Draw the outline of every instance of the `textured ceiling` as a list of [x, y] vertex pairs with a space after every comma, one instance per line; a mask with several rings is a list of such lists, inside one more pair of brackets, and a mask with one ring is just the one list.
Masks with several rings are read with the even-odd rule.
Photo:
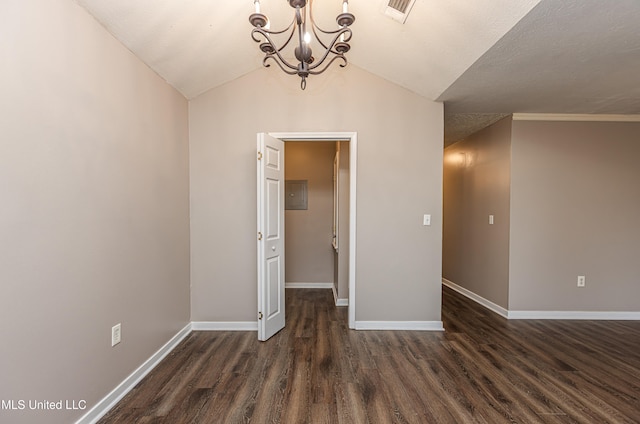
[[470, 135], [510, 115], [511, 114], [489, 113], [447, 113], [445, 107], [445, 135], [444, 146], [446, 147], [456, 142], [461, 140]]
[[450, 113], [500, 113], [523, 112], [620, 114], [640, 113], [640, 0], [604, 0], [544, 0], [477, 61], [453, 84], [438, 99], [446, 102]]
[[[601, 113], [640, 113], [640, 103], [640, 25], [640, 1], [636, 0], [417, 0], [404, 26], [382, 14], [386, 0], [350, 0], [350, 10], [356, 17], [352, 49], [347, 55], [351, 63], [427, 98], [445, 102], [445, 135], [449, 144], [512, 112]], [[253, 11], [253, 0], [76, 0], [137, 56], [188, 98], [194, 98], [206, 91], [261, 67], [261, 55], [251, 38], [248, 17]], [[273, 29], [287, 26], [291, 19], [291, 9], [285, 0], [261, 0], [262, 11], [269, 16]], [[335, 25], [335, 16], [340, 9], [341, 0], [314, 0], [314, 15], [324, 27]]]
[[544, 0], [470, 67], [437, 99], [445, 102], [445, 146], [453, 143], [494, 122], [505, 114], [521, 112], [600, 114], [640, 114], [640, 0]]

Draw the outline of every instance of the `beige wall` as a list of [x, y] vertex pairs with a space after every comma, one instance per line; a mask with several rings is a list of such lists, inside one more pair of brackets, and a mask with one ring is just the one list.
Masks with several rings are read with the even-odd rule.
[[[196, 321], [255, 321], [257, 307], [256, 260], [256, 133], [264, 131], [358, 131], [357, 204], [357, 291], [356, 320], [406, 321], [440, 321], [443, 107], [353, 66], [310, 78], [306, 91], [300, 91], [298, 79], [273, 69], [261, 69], [206, 93], [190, 102], [190, 126], [192, 319]], [[433, 226], [422, 227], [422, 213], [433, 214]]]
[[338, 251], [336, 255], [335, 266], [336, 268], [334, 284], [338, 299], [343, 301], [349, 299], [349, 260], [350, 254], [349, 250], [350, 230], [350, 160], [350, 147], [349, 142], [341, 141], [336, 144], [339, 150], [338, 189]]
[[[189, 322], [188, 120], [187, 101], [138, 60], [72, 0], [3, 0], [0, 10], [0, 92], [0, 288], [0, 400], [87, 400], [89, 408], [106, 395]], [[0, 411], [0, 423], [67, 423], [75, 421], [84, 411]], [[113, 349], [110, 344], [111, 326], [122, 322], [122, 343]]]
[[302, 283], [332, 283], [334, 262], [332, 242], [333, 208], [333, 168], [335, 152], [335, 142], [330, 141], [318, 142], [289, 142], [285, 143], [285, 180], [307, 180], [307, 190], [308, 210], [285, 210], [285, 282]]
[[[640, 165], [640, 123], [592, 122], [541, 122], [513, 121], [512, 160], [510, 299], [510, 310], [640, 311], [640, 262], [637, 257], [640, 250]], [[577, 275], [586, 275], [586, 288], [576, 288]]]
[[[504, 308], [508, 308], [509, 277], [510, 179], [511, 121], [509, 117], [445, 149], [444, 170], [443, 277]], [[489, 215], [494, 215], [494, 224], [489, 226]]]
[[[636, 159], [640, 154], [640, 123], [513, 121], [508, 118], [445, 150], [443, 277], [512, 312], [532, 311], [640, 312], [640, 263], [636, 260], [640, 247], [640, 227], [637, 222], [640, 211], [640, 171]], [[586, 288], [577, 288], [577, 275], [586, 275]], [[495, 216], [495, 224], [489, 227], [486, 216], [492, 212]]]

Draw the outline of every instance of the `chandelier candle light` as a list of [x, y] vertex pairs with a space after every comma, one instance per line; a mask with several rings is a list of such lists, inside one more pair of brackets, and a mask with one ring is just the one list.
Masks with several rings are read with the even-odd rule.
[[[301, 77], [301, 89], [306, 89], [306, 78], [310, 75], [316, 75], [322, 73], [336, 60], [341, 60], [340, 66], [344, 67], [348, 64], [345, 55], [350, 49], [349, 42], [353, 34], [349, 27], [355, 20], [355, 16], [348, 12], [348, 0], [343, 0], [342, 12], [337, 16], [336, 21], [338, 25], [337, 29], [328, 31], [321, 29], [314, 21], [312, 9], [313, 0], [287, 0], [290, 6], [295, 9], [294, 18], [290, 25], [282, 30], [276, 31], [270, 30], [269, 18], [260, 11], [260, 0], [254, 0], [255, 12], [249, 16], [249, 21], [254, 27], [251, 33], [252, 39], [259, 44], [259, 48], [265, 55], [262, 62], [265, 67], [270, 67], [270, 60], [274, 61], [284, 72], [290, 75], [297, 75]], [[299, 45], [294, 48], [294, 55], [299, 63], [293, 64], [283, 57], [282, 51], [296, 38]], [[318, 60], [312, 55], [311, 43], [312, 33], [316, 44], [321, 45], [324, 50]], [[280, 34], [288, 35], [286, 41], [279, 48], [271, 37]], [[324, 42], [320, 37], [320, 33], [331, 42]], [[310, 23], [311, 33], [307, 31], [307, 23]]]

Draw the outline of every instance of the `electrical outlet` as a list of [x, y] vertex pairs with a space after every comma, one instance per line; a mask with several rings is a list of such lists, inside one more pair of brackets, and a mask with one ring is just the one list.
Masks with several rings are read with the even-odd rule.
[[121, 341], [121, 323], [118, 323], [118, 324], [112, 327], [111, 335], [112, 343], [112, 347], [120, 343]]
[[586, 283], [586, 277], [584, 276], [578, 276], [577, 279], [577, 287], [585, 287]]

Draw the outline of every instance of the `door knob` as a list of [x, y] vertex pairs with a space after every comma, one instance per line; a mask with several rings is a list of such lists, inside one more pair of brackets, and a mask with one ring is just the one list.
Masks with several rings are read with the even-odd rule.
[[273, 252], [274, 251], [276, 250], [276, 246], [272, 246], [271, 248]]

